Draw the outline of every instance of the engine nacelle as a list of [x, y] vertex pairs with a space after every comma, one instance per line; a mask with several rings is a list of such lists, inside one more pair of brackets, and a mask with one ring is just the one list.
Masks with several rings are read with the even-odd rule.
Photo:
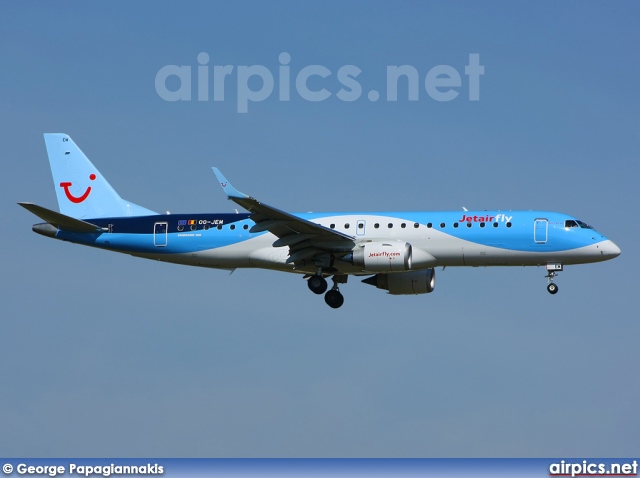
[[377, 274], [362, 281], [364, 283], [376, 286], [377, 288], [387, 290], [390, 294], [397, 295], [411, 295], [429, 293], [433, 291], [435, 287], [435, 269], [426, 269], [424, 270], [387, 274]]
[[411, 243], [403, 242], [369, 242], [354, 249], [352, 253], [344, 257], [343, 259], [364, 270], [374, 272], [390, 272], [416, 270], [434, 267], [438, 262], [432, 255], [421, 249], [412, 247]]
[[364, 270], [378, 272], [406, 271], [411, 269], [412, 265], [412, 249], [411, 244], [404, 242], [370, 242], [364, 244], [363, 247], [357, 247], [352, 254], [352, 261], [354, 265], [360, 267]]

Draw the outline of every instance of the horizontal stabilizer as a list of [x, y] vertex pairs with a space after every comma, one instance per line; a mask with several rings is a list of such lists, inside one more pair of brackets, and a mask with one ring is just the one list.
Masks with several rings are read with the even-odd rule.
[[70, 217], [31, 203], [19, 202], [18, 204], [58, 229], [71, 232], [90, 233], [103, 232], [102, 228], [96, 225], [77, 219]]

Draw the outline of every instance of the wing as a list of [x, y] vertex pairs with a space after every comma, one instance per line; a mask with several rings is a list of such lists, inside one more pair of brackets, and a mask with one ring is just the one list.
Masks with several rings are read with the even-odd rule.
[[256, 223], [249, 231], [255, 233], [268, 231], [279, 238], [272, 245], [278, 247], [288, 246], [290, 251], [287, 262], [299, 265], [308, 260], [316, 260], [326, 264], [326, 258], [322, 255], [334, 254], [343, 255], [351, 252], [355, 244], [355, 238], [264, 204], [234, 188], [219, 170], [214, 167], [213, 171], [228, 198], [251, 213], [250, 218]]

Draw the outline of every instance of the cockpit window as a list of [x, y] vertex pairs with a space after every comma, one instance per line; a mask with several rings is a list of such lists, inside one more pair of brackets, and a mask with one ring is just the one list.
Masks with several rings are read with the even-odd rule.
[[579, 227], [575, 220], [566, 220], [565, 223], [565, 228], [578, 227]]
[[581, 228], [590, 229], [594, 229], [591, 226], [581, 221], [577, 220], [576, 221]]

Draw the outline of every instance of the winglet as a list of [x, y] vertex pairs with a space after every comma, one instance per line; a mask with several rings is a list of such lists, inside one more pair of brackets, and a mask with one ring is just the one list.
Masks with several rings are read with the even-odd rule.
[[213, 171], [217, 178], [225, 193], [229, 199], [235, 198], [240, 199], [250, 198], [233, 187], [223, 175], [217, 167], [212, 167]]

